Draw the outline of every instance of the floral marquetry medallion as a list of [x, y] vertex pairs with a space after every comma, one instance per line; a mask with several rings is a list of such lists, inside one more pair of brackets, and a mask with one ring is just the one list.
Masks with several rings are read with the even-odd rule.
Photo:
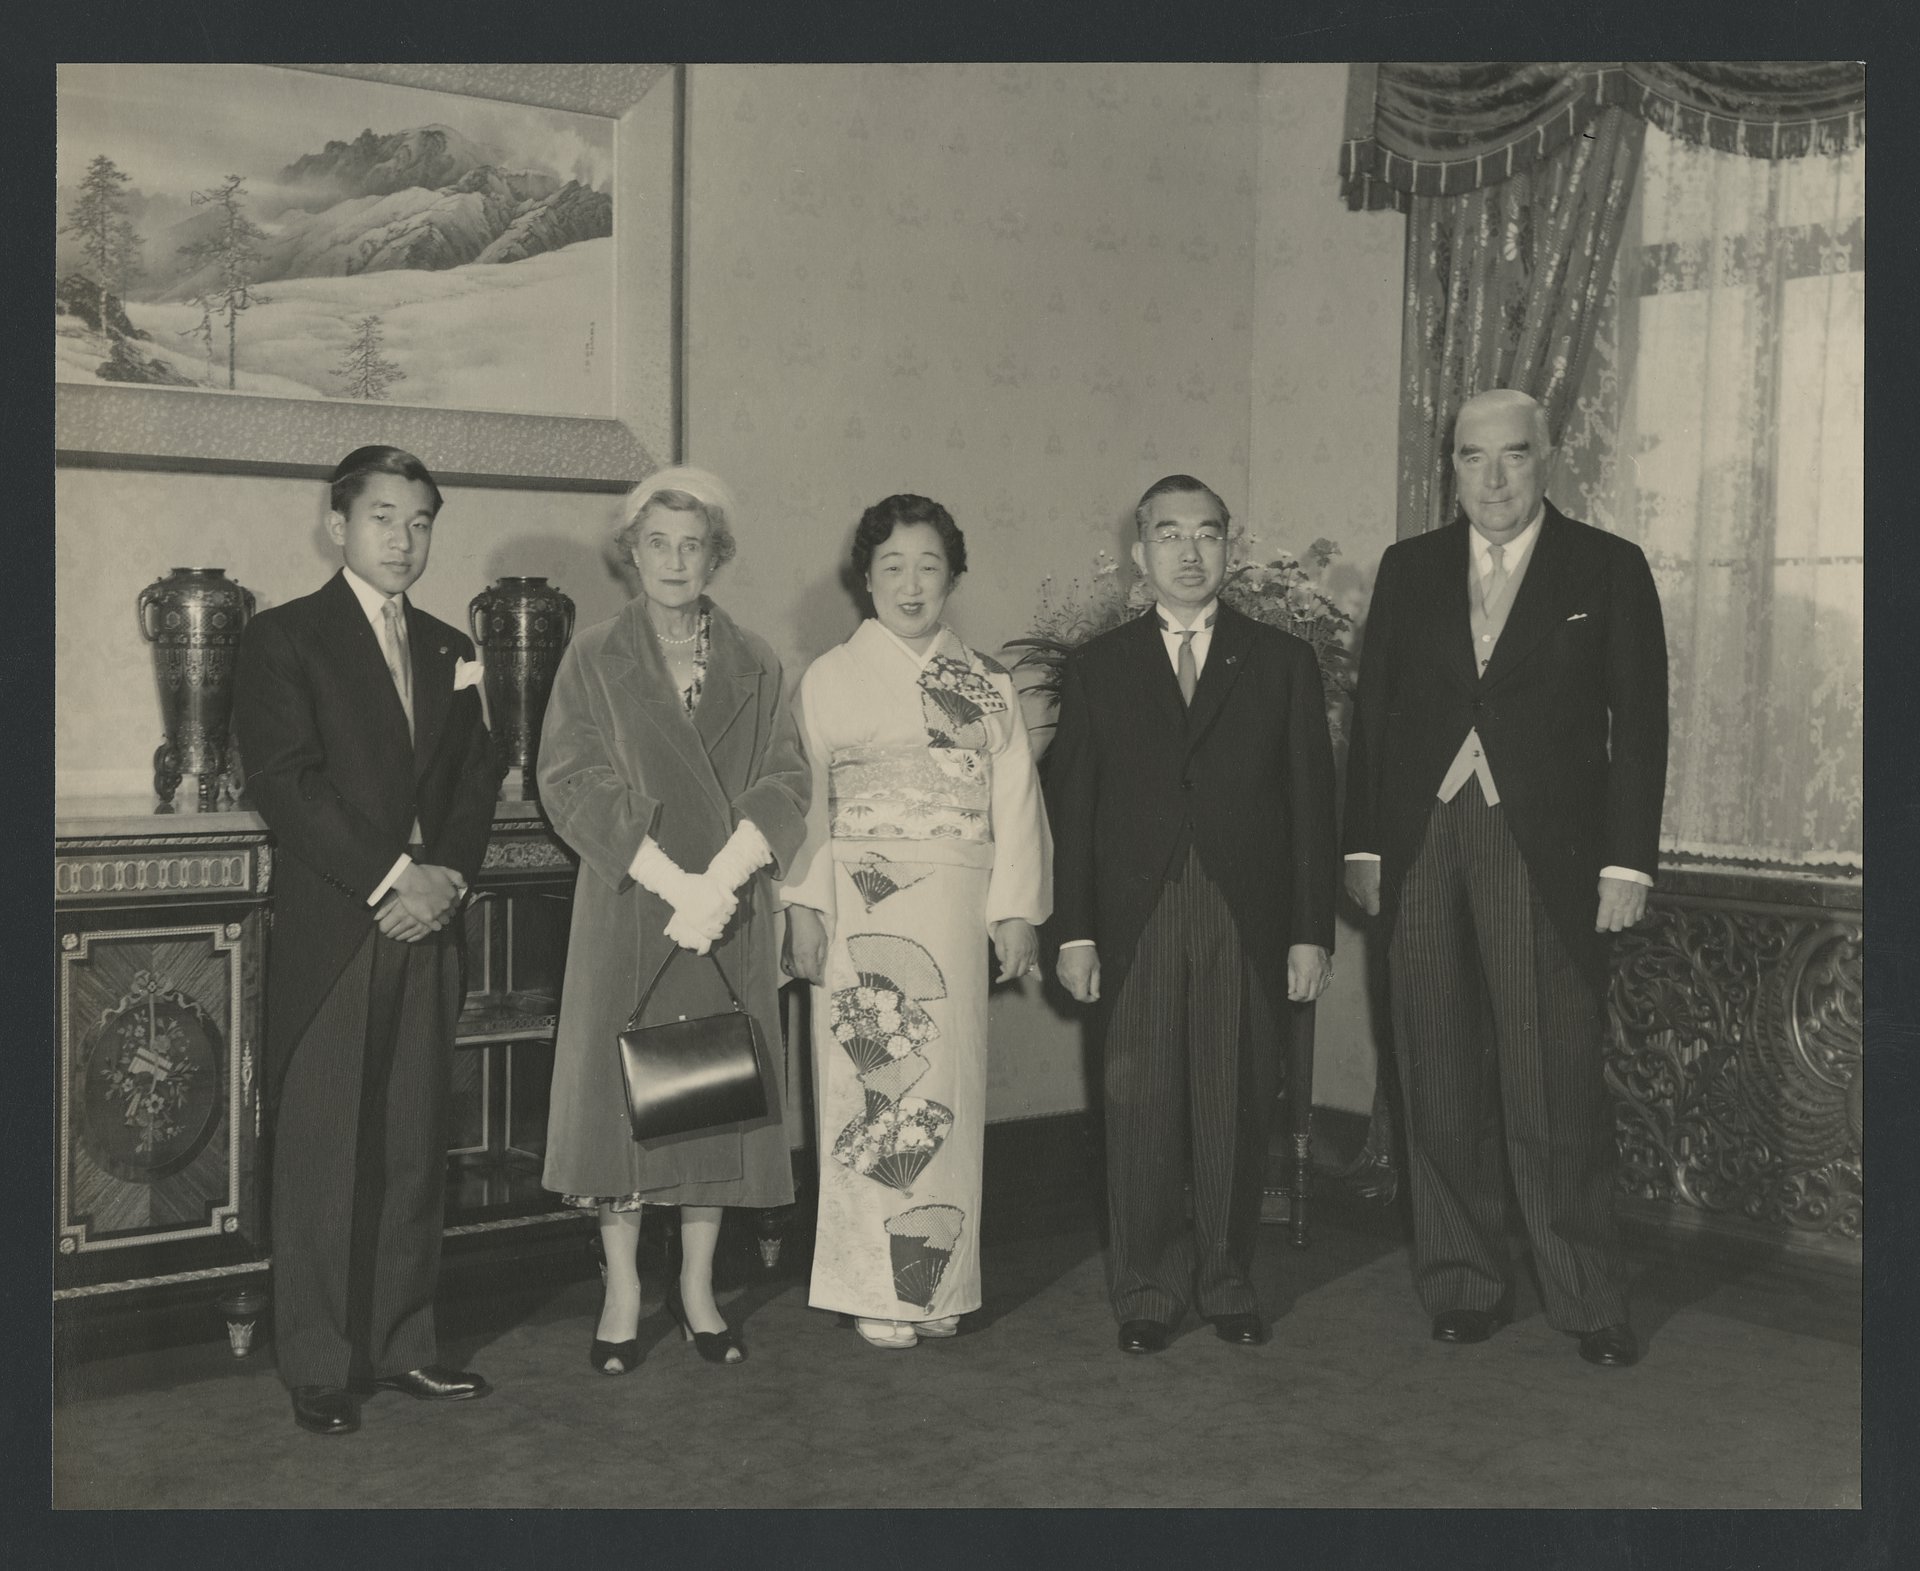
[[243, 1111], [250, 1127], [257, 1072], [251, 1043], [234, 1040], [234, 1022], [243, 1018], [242, 995], [247, 960], [242, 923], [130, 931], [99, 930], [64, 935], [60, 959], [62, 1090], [59, 1250], [64, 1254], [232, 1232], [239, 1227]]
[[1863, 1231], [1862, 1099], [1863, 941], [1857, 911], [1746, 900], [1721, 900], [1663, 891], [1653, 900], [1646, 922], [1616, 940], [1607, 1080], [1615, 1091], [1624, 1193], [1800, 1236], [1857, 1243]]

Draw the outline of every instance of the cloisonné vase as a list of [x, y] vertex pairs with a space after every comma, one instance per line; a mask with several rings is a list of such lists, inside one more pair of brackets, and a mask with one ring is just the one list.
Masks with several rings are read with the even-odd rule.
[[137, 601], [141, 632], [152, 648], [165, 739], [153, 756], [156, 812], [174, 812], [174, 796], [184, 775], [197, 777], [199, 810], [206, 812], [232, 805], [238, 794], [232, 777], [239, 761], [230, 736], [236, 654], [241, 634], [256, 605], [253, 593], [229, 579], [221, 568], [176, 568], [141, 591]]
[[489, 720], [498, 757], [508, 769], [501, 788], [503, 798], [535, 800], [537, 751], [542, 722], [559, 661], [574, 629], [575, 605], [569, 597], [543, 577], [502, 577], [472, 600], [469, 607], [470, 629], [483, 663]]

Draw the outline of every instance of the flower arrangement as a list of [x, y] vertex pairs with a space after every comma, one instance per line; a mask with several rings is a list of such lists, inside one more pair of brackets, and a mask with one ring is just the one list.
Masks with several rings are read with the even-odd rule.
[[[1242, 613], [1305, 640], [1315, 651], [1325, 692], [1331, 731], [1340, 740], [1343, 703], [1354, 687], [1347, 639], [1354, 620], [1318, 586], [1317, 578], [1340, 552], [1337, 543], [1317, 538], [1307, 549], [1306, 562], [1284, 550], [1262, 561], [1256, 537], [1234, 525], [1221, 600]], [[1041, 581], [1040, 607], [1029, 635], [1008, 641], [1006, 648], [1021, 651], [1012, 669], [1031, 673], [1025, 690], [1041, 695], [1056, 714], [1065, 657], [1074, 647], [1142, 613], [1152, 600], [1143, 577], [1122, 565], [1109, 551], [1098, 553], [1090, 585], [1075, 580], [1064, 594], [1056, 595], [1051, 575]]]

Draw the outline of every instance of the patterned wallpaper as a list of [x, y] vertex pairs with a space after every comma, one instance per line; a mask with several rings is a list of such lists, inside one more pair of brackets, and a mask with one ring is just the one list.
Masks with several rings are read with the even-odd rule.
[[1254, 66], [905, 65], [826, 67], [694, 67], [689, 76], [688, 455], [731, 479], [748, 515], [730, 594], [785, 655], [803, 661], [845, 635], [856, 613], [836, 580], [859, 511], [891, 491], [916, 490], [945, 502], [968, 535], [973, 568], [953, 606], [956, 625], [988, 650], [1024, 629], [1043, 573], [1072, 577], [1121, 540], [1119, 521], [1147, 483], [1174, 469], [1199, 473], [1236, 504], [1245, 494], [1248, 459], [1248, 337], [1253, 324]]
[[[1342, 551], [1323, 580], [1330, 594], [1357, 618], [1364, 615], [1381, 552], [1395, 540], [1400, 287], [1404, 263], [1405, 219], [1392, 211], [1349, 213], [1337, 195], [1337, 152], [1344, 110], [1347, 67], [1330, 63], [1260, 67], [1259, 169], [1252, 366], [1252, 438], [1249, 523], [1263, 538], [1295, 550], [1318, 537], [1334, 540]], [[1376, 1061], [1374, 1006], [1367, 993], [1366, 933], [1341, 917], [1333, 981], [1316, 1008], [1315, 1103], [1358, 1111], [1371, 1105]]]

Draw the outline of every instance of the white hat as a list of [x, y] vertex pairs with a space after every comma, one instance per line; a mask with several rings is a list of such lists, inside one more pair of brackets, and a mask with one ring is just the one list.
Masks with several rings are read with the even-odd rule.
[[664, 491], [678, 491], [691, 496], [706, 506], [717, 509], [730, 525], [735, 515], [735, 503], [729, 487], [717, 476], [708, 471], [688, 466], [672, 466], [655, 471], [628, 494], [622, 513], [623, 521], [632, 521], [655, 496]]

